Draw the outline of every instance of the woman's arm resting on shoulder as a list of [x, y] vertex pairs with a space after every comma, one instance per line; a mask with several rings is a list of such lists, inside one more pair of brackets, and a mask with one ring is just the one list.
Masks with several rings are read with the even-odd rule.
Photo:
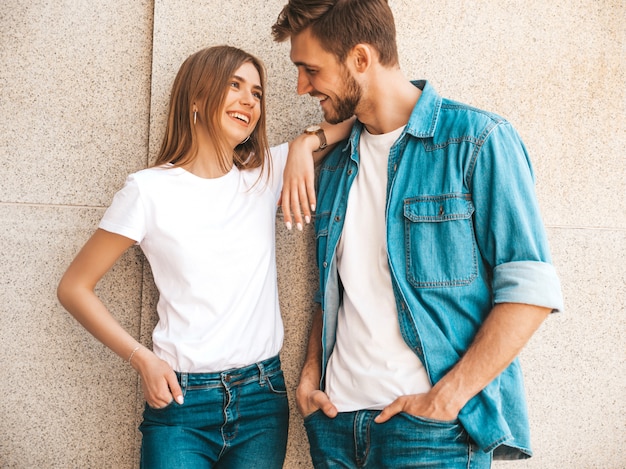
[[70, 265], [60, 281], [57, 291], [58, 299], [68, 312], [74, 316], [82, 326], [96, 338], [125, 360], [129, 360], [132, 356], [131, 364], [141, 375], [144, 394], [149, 405], [156, 407], [164, 407], [175, 397], [178, 402], [182, 402], [182, 394], [174, 372], [168, 364], [161, 360], [145, 347], [141, 347], [135, 339], [121, 326], [94, 292], [95, 286], [126, 250], [134, 244], [133, 240], [98, 228]]
[[356, 118], [353, 117], [345, 121], [335, 125], [324, 122], [320, 124], [326, 136], [328, 146], [323, 150], [317, 151], [320, 142], [317, 136], [303, 133], [290, 142], [288, 157], [283, 175], [283, 185], [281, 201], [284, 222], [289, 230], [292, 226], [293, 221], [301, 231], [304, 222], [308, 224], [311, 219], [311, 212], [315, 211], [316, 200], [314, 179], [315, 175], [314, 166], [324, 158], [336, 143], [346, 139], [349, 135]]

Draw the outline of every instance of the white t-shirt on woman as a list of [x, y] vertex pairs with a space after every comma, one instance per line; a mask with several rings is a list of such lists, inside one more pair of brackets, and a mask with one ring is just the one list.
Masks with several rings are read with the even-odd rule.
[[241, 171], [235, 167], [224, 176], [214, 179], [201, 178], [183, 169], [165, 166], [145, 169], [130, 175], [122, 189], [117, 193], [99, 225], [101, 229], [122, 235], [138, 242], [149, 261], [160, 296], [157, 307], [159, 320], [153, 332], [153, 347], [155, 354], [171, 365], [174, 370], [184, 372], [215, 372], [249, 365], [276, 355], [282, 347], [284, 333], [277, 293], [275, 250], [275, 217], [282, 184], [282, 175], [288, 151], [288, 144], [271, 148], [272, 168], [270, 179], [263, 177], [256, 185], [261, 169]]

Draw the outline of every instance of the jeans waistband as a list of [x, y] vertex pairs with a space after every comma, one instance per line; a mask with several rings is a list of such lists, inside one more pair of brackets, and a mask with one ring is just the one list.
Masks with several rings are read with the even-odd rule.
[[235, 382], [257, 380], [261, 383], [265, 381], [267, 375], [270, 375], [280, 370], [281, 366], [279, 355], [277, 355], [268, 359], [240, 368], [229, 369], [221, 372], [201, 373], [176, 372], [179, 383], [183, 389], [201, 387], [212, 387]]

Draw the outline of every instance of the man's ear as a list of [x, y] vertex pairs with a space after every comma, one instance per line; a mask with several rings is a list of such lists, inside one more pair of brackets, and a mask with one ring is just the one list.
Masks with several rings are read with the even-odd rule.
[[348, 60], [350, 61], [353, 68], [355, 72], [360, 73], [364, 72], [372, 65], [373, 55], [373, 51], [370, 45], [366, 44], [358, 44], [353, 47], [348, 56]]

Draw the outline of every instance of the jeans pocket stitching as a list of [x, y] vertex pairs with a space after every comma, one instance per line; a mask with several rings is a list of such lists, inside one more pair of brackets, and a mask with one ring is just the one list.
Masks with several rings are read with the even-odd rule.
[[439, 420], [418, 416], [413, 415], [406, 412], [401, 413], [411, 420], [423, 424], [428, 425], [432, 425], [446, 427], [451, 427], [456, 426], [460, 423], [458, 419], [448, 420]]
[[[286, 386], [284, 380], [284, 376], [281, 369], [276, 372], [271, 374], [266, 375], [265, 380], [267, 383], [268, 387], [272, 392], [276, 394], [283, 395], [287, 393]], [[276, 379], [277, 377], [280, 381], [280, 383], [284, 389], [284, 390], [278, 388], [272, 383], [272, 379]]]

